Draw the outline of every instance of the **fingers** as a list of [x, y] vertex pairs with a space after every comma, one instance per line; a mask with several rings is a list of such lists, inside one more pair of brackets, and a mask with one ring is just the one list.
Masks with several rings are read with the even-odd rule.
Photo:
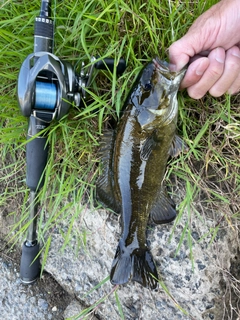
[[212, 96], [217, 97], [221, 96], [222, 95], [227, 92], [231, 94], [237, 93], [239, 91], [240, 87], [240, 51], [238, 47], [234, 46], [226, 52], [226, 54], [224, 66], [224, 70], [222, 75], [216, 83], [210, 88], [209, 92]]
[[234, 94], [238, 94], [236, 93], [240, 92], [240, 74], [239, 74], [232, 85], [227, 92], [232, 95]]
[[202, 57], [198, 56], [198, 59], [195, 59], [189, 66], [186, 73], [184, 78], [181, 83], [180, 88], [181, 89], [188, 88], [196, 84], [202, 77], [202, 76], [209, 66], [209, 59], [206, 57]]
[[[168, 50], [170, 63], [172, 67], [172, 71], [179, 71], [188, 63], [191, 56], [194, 56], [195, 52], [193, 48], [192, 49], [191, 41], [189, 42], [185, 41], [186, 36], [183, 37], [183, 38], [175, 42], [170, 46]], [[184, 48], [184, 52], [183, 50], [182, 48]]]
[[201, 99], [208, 91], [213, 97], [218, 97], [226, 93], [234, 94], [240, 91], [240, 50], [236, 45], [225, 52], [224, 48], [218, 48], [214, 49], [209, 53], [208, 57], [196, 56], [191, 60], [193, 61], [189, 66], [185, 76], [181, 84], [181, 89], [186, 88], [188, 92], [189, 96], [195, 99]]
[[199, 99], [203, 97], [213, 86], [220, 78], [222, 75], [224, 71], [225, 54], [225, 50], [222, 48], [216, 48], [211, 51], [208, 57], [209, 61], [209, 65], [208, 67], [202, 75], [199, 81], [192, 85], [188, 87], [187, 91], [188, 91], [189, 96], [195, 99]]

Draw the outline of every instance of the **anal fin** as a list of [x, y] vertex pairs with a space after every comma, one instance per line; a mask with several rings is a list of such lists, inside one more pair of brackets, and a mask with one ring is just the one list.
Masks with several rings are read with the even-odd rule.
[[177, 214], [175, 207], [175, 203], [173, 201], [168, 195], [165, 189], [161, 188], [157, 195], [156, 199], [151, 208], [150, 215], [150, 216], [152, 220], [155, 224], [161, 224], [168, 223], [174, 220]]

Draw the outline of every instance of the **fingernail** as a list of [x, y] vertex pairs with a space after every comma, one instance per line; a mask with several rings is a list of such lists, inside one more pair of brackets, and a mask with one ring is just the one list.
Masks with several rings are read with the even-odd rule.
[[174, 64], [170, 63], [169, 65], [169, 69], [173, 72], [176, 72], [177, 70], [177, 66]]
[[220, 63], [224, 63], [224, 60], [222, 56], [224, 55], [222, 55], [222, 51], [219, 47], [218, 49], [217, 47], [215, 55], [215, 60], [216, 60]]
[[240, 56], [239, 49], [237, 48], [233, 48], [232, 53], [232, 55], [237, 57], [240, 58]]
[[204, 72], [200, 69], [200, 68], [196, 70], [196, 75], [200, 76], [203, 75]]
[[196, 75], [200, 76], [203, 75], [203, 74], [205, 70], [205, 68], [203, 71], [202, 65], [202, 61], [201, 61], [198, 66], [196, 70]]

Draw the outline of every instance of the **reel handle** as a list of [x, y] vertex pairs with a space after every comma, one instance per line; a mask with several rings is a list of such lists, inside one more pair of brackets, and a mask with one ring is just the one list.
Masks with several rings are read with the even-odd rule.
[[[106, 70], [110, 70], [112, 73], [114, 69], [115, 58], [104, 58], [104, 59], [97, 61], [94, 65], [96, 69]], [[126, 63], [125, 59], [121, 58], [119, 61], [119, 62], [116, 67], [116, 71], [117, 75], [122, 75], [126, 68]]]

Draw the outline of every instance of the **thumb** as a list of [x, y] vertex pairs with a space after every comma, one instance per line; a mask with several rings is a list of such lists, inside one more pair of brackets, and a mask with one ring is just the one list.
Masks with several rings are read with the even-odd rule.
[[[234, 38], [232, 34], [232, 30], [239, 25], [236, 19], [239, 9], [236, 3], [239, 4], [239, 0], [231, 1], [225, 0], [227, 1], [220, 1], [202, 14], [195, 20], [185, 35], [169, 47], [169, 53], [170, 65], [172, 64], [176, 71], [183, 68], [183, 66], [187, 64], [192, 57], [204, 51], [208, 51], [218, 47], [222, 47], [226, 50], [239, 41]], [[239, 33], [237, 33], [238, 37], [239, 40]]]
[[172, 44], [169, 48], [169, 54], [170, 66], [171, 64], [173, 70], [178, 71], [182, 69], [189, 61], [191, 57], [192, 57], [197, 53], [201, 51], [201, 49], [199, 46], [199, 42], [195, 41], [194, 40], [193, 42], [194, 38], [189, 38], [187, 34], [186, 35], [177, 41]]

